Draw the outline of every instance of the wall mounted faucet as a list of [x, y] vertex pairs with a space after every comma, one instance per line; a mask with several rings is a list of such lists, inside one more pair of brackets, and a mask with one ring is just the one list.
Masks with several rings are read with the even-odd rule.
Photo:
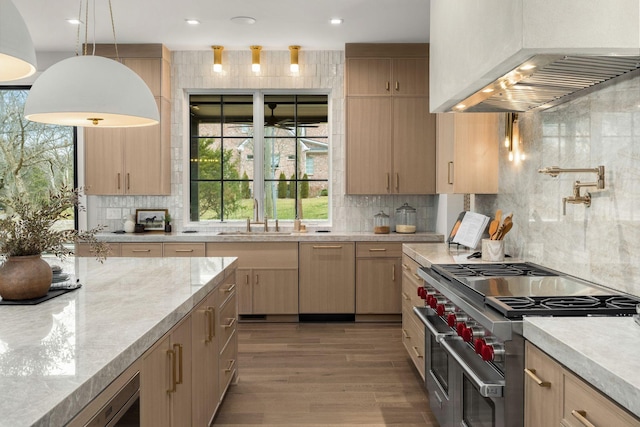
[[563, 206], [563, 215], [566, 215], [566, 203], [577, 204], [583, 204], [587, 207], [591, 207], [591, 195], [588, 191], [583, 195], [580, 194], [580, 189], [584, 187], [594, 187], [601, 190], [605, 188], [605, 175], [604, 166], [599, 166], [595, 168], [586, 168], [566, 169], [560, 168], [557, 166], [543, 168], [538, 170], [539, 173], [547, 174], [553, 177], [557, 177], [561, 173], [597, 173], [597, 182], [585, 182], [575, 181], [573, 185], [573, 194], [574, 195], [562, 198]]

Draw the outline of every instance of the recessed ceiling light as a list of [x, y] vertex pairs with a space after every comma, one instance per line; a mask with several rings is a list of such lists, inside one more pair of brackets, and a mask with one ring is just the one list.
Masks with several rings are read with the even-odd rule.
[[199, 25], [200, 23], [200, 21], [195, 19], [185, 19], [186, 23], [192, 25]]
[[521, 65], [520, 70], [525, 71], [527, 71], [536, 68], [536, 65], [530, 64], [526, 64], [522, 66]]
[[494, 91], [494, 89], [492, 88], [486, 88], [481, 91], [484, 93], [490, 93]]
[[330, 21], [331, 24], [334, 25], [339, 25], [343, 23], [343, 19], [339, 18], [331, 18]]
[[66, 20], [67, 22], [74, 25], [79, 25], [83, 22], [75, 18], [71, 18]]
[[235, 23], [239, 24], [250, 25], [255, 23], [256, 19], [252, 17], [244, 16], [235, 16], [237, 17], [232, 17], [230, 20]]

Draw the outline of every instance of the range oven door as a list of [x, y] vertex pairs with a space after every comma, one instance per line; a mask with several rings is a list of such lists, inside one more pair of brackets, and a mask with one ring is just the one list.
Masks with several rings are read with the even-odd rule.
[[425, 325], [425, 380], [431, 409], [441, 427], [454, 427], [453, 420], [454, 406], [459, 403], [452, 400], [450, 396], [451, 388], [452, 373], [450, 367], [451, 363], [449, 355], [441, 345], [441, 341], [446, 337], [451, 336], [454, 332], [443, 322], [444, 321], [429, 309], [432, 314], [419, 316]]
[[490, 364], [484, 361], [471, 349], [469, 345], [457, 337], [447, 337], [441, 341], [441, 346], [448, 355], [450, 362], [450, 399], [455, 402], [452, 425], [466, 427], [506, 427], [504, 389], [505, 381], [503, 375]]

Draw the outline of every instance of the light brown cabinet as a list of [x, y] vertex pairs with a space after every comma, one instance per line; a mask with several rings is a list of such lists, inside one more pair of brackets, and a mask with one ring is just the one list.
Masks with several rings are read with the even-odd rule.
[[220, 400], [219, 379], [219, 368], [218, 364], [219, 352], [217, 324], [218, 306], [217, 292], [211, 292], [194, 310], [192, 314], [192, 336], [193, 366], [192, 377], [193, 381], [192, 396], [192, 404], [193, 414], [192, 421], [194, 426], [208, 426], [211, 420]]
[[298, 245], [294, 242], [279, 242], [277, 243], [208, 243], [206, 252], [207, 256], [235, 256], [239, 258], [239, 267], [236, 273], [239, 315], [298, 315]]
[[[119, 45], [119, 55], [123, 64], [135, 71], [149, 86], [156, 99], [160, 114], [160, 124], [135, 128], [85, 128], [85, 193], [92, 195], [170, 195], [170, 127], [171, 123], [170, 64], [170, 53], [163, 45]], [[115, 58], [115, 52], [112, 45], [96, 45], [96, 55]]]
[[144, 355], [142, 361], [140, 401], [141, 425], [146, 426], [177, 426], [192, 425], [192, 412], [191, 408], [192, 388], [192, 358], [191, 316], [188, 316], [169, 332]]
[[499, 145], [498, 113], [442, 113], [437, 115], [437, 192], [441, 194], [450, 193], [493, 194], [498, 192], [498, 183]]
[[400, 315], [402, 310], [401, 295], [401, 282], [402, 278], [401, 263], [402, 243], [370, 243], [358, 242], [356, 246], [356, 315]]
[[413, 307], [418, 306], [424, 306], [424, 301], [417, 295], [417, 289], [422, 286], [422, 280], [417, 274], [417, 270], [420, 266], [417, 262], [404, 253], [402, 259], [402, 290], [400, 295], [402, 302], [402, 342], [414, 365], [423, 379], [425, 379], [425, 334], [424, 327], [413, 311]]
[[163, 257], [163, 243], [120, 243], [120, 256], [125, 257]]
[[634, 416], [533, 345], [527, 341], [525, 348], [525, 427], [546, 427], [552, 425], [559, 425], [565, 427], [583, 427], [587, 426], [602, 427], [640, 427], [640, 420]]
[[333, 242], [323, 243], [317, 242], [315, 243], [300, 243], [299, 250], [299, 313], [304, 314], [355, 314], [355, 244], [351, 242]]
[[217, 310], [218, 316], [216, 320], [218, 346], [219, 350], [218, 361], [217, 365], [218, 371], [218, 382], [219, 398], [218, 403], [220, 403], [232, 381], [237, 377], [238, 361], [237, 326], [238, 313], [237, 296], [237, 287], [235, 281], [235, 276], [230, 276], [218, 289], [218, 305]]
[[433, 194], [435, 190], [435, 152], [436, 128], [435, 115], [428, 113], [428, 44], [391, 45], [346, 44], [346, 92], [347, 194]]

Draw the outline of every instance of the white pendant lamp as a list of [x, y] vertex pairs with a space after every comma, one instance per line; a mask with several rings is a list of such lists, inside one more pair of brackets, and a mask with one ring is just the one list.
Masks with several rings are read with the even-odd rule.
[[31, 121], [69, 126], [117, 127], [132, 127], [152, 125], [159, 122], [159, 114], [157, 104], [153, 95], [146, 83], [133, 71], [115, 60], [93, 55], [71, 57], [61, 61], [48, 68], [35, 82], [29, 91], [24, 110], [25, 117]]
[[20, 13], [11, 0], [0, 0], [0, 81], [9, 81], [27, 77], [35, 73], [36, 69], [36, 56], [35, 51], [31, 37], [26, 25]]
[[[134, 71], [115, 60], [93, 55], [82, 55], [63, 60], [46, 69], [36, 80], [29, 91], [24, 110], [25, 117], [29, 120], [43, 123], [70, 126], [109, 127], [137, 127], [157, 124], [160, 118], [157, 103], [149, 87]], [[115, 29], [110, 0], [108, 1], [115, 44]], [[86, 11], [88, 23], [89, 0], [86, 0]]]

